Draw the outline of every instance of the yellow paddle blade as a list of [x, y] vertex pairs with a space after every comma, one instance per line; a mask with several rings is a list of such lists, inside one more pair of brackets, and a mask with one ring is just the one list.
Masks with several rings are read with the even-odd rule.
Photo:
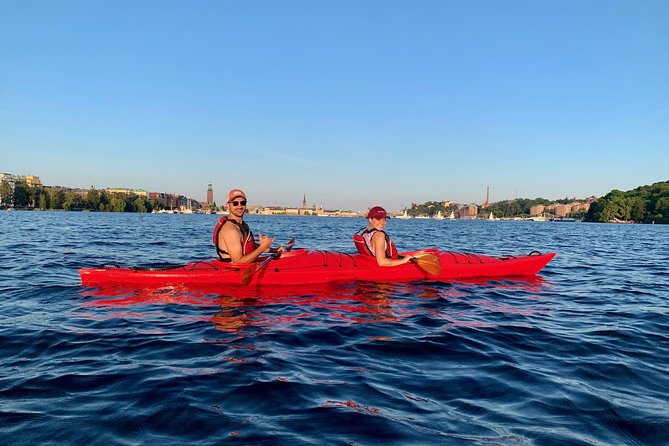
[[436, 255], [428, 253], [420, 254], [415, 257], [417, 265], [428, 273], [435, 276], [441, 274], [442, 267], [438, 257]]

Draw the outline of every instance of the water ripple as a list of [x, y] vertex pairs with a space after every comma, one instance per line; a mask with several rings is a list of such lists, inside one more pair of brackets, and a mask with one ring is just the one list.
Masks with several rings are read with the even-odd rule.
[[[0, 216], [0, 269], [0, 439], [8, 444], [345, 444], [554, 445], [669, 445], [669, 380], [669, 328], [667, 231], [661, 226], [392, 220], [389, 229], [403, 250], [430, 247], [501, 255], [553, 250], [559, 253], [539, 277], [515, 280], [401, 284], [350, 283], [256, 291], [243, 295], [170, 287], [137, 289], [120, 286], [90, 289], [80, 287], [77, 269], [107, 262], [128, 265], [171, 264], [212, 257], [211, 230], [218, 216], [14, 212]], [[297, 235], [298, 246], [352, 251], [351, 234], [365, 224], [361, 219], [338, 219], [249, 216], [253, 229], [286, 240]]]

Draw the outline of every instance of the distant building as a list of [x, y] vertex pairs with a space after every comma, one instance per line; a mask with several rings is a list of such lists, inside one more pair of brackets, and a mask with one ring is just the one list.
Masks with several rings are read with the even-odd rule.
[[582, 211], [586, 212], [589, 210], [590, 204], [591, 203], [580, 203], [576, 202], [578, 203], [572, 203], [571, 208], [571, 212], [574, 213], [580, 212]]
[[13, 190], [15, 186], [16, 182], [23, 182], [26, 186], [31, 187], [42, 187], [41, 179], [37, 176], [31, 175], [15, 175], [7, 173], [0, 173], [0, 182], [7, 182]]
[[15, 185], [16, 179], [17, 178], [13, 175], [8, 173], [0, 173], [0, 182], [7, 182], [13, 190]]
[[[15, 185], [16, 179], [13, 174], [5, 173], [0, 173], [0, 183], [4, 182], [8, 184], [9, 185], [12, 196], [13, 196]], [[0, 196], [0, 205], [10, 205], [10, 207], [12, 203], [11, 198], [10, 198], [7, 203], [3, 202], [2, 196]]]
[[458, 212], [460, 216], [460, 218], [465, 219], [473, 219], [477, 218], [478, 211], [478, 207], [475, 205], [466, 205], [458, 209]]
[[41, 187], [42, 185], [40, 178], [36, 176], [30, 175], [26, 175], [26, 176], [19, 177], [24, 181], [27, 186], [32, 187]]
[[530, 208], [530, 215], [533, 216], [539, 216], [544, 214], [546, 207], [543, 205], [535, 205]]
[[213, 189], [211, 182], [208, 184], [207, 195], [207, 199], [206, 201], [208, 205], [214, 204]]
[[556, 217], [566, 217], [570, 214], [571, 210], [571, 205], [565, 205], [561, 204], [555, 206], [554, 213]]
[[150, 195], [144, 190], [140, 189], [138, 189], [118, 188], [114, 189], [110, 188], [108, 188], [104, 190], [108, 193], [120, 193], [128, 195], [134, 194], [135, 195], [147, 197]]

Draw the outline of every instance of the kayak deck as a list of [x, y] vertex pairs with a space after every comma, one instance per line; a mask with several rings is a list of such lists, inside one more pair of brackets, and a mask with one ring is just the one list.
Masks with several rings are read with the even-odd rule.
[[[442, 266], [441, 274], [432, 275], [413, 262], [394, 267], [379, 267], [373, 257], [332, 251], [297, 249], [283, 254], [280, 258], [270, 261], [265, 268], [258, 271], [253, 275], [250, 285], [286, 285], [326, 283], [340, 281], [407, 282], [424, 280], [445, 282], [468, 278], [526, 276], [536, 275], [556, 254], [534, 252], [528, 255], [495, 257], [470, 253], [443, 251], [432, 249], [402, 253], [405, 257], [427, 252], [437, 256]], [[113, 265], [103, 265], [97, 268], [79, 269], [82, 284], [88, 286], [115, 283], [121, 284], [160, 285], [191, 284], [233, 286], [241, 286], [241, 276], [245, 269], [251, 267], [255, 268], [256, 264], [238, 264], [212, 259], [172, 267], [160, 268], [121, 267]]]

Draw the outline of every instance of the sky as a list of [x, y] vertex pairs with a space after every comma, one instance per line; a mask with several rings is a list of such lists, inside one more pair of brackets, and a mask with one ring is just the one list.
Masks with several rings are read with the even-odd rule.
[[0, 172], [39, 176], [45, 185], [90, 188], [132, 188], [180, 194], [204, 201], [210, 180], [219, 205], [230, 188], [242, 188], [253, 205], [300, 206], [303, 198], [327, 209], [365, 210], [376, 204], [395, 210], [427, 201], [484, 202], [488, 186], [491, 202], [517, 198], [582, 198], [669, 180], [669, 2], [665, 0], [504, 0], [380, 0], [292, 1], [159, 0], [71, 1], [0, 0]]

